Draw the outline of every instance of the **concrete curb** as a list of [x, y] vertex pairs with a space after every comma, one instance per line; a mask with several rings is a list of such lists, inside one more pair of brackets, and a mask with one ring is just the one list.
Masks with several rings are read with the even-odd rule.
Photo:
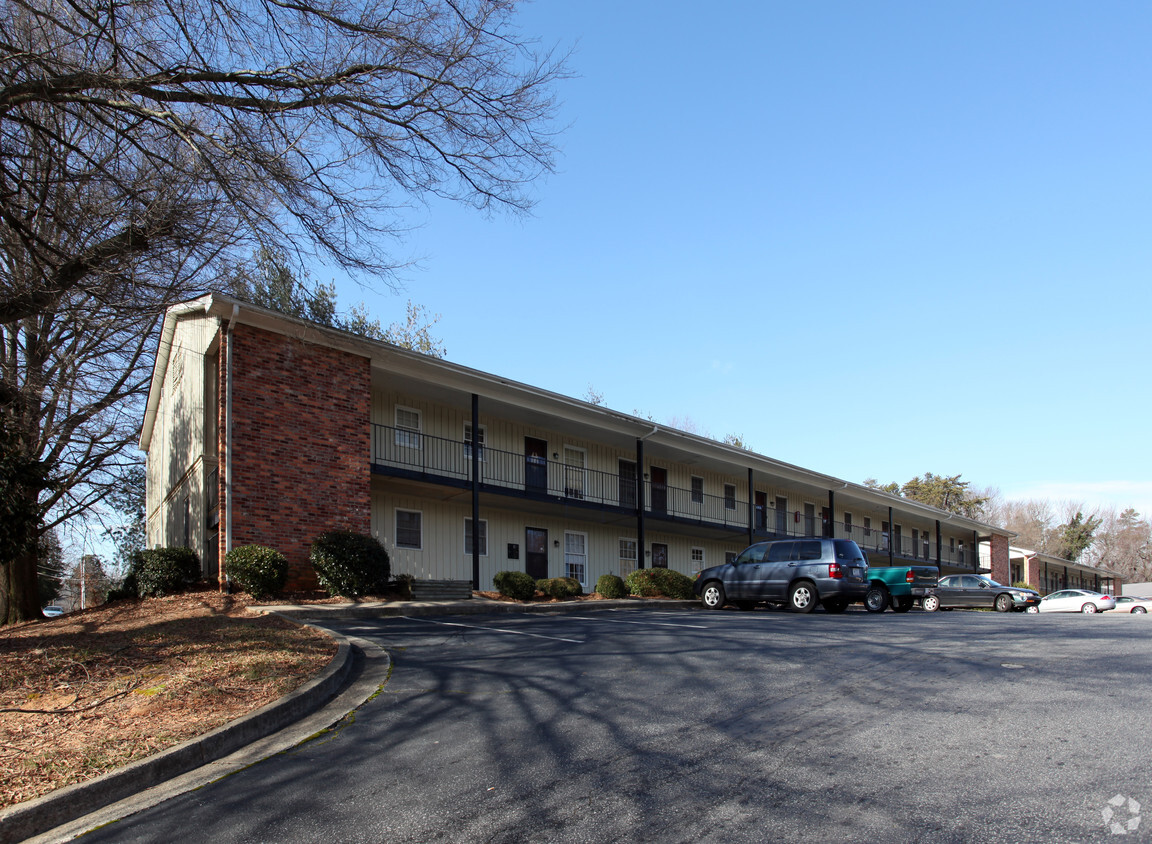
[[310, 714], [335, 695], [345, 683], [352, 665], [353, 650], [347, 638], [331, 631], [322, 630], [337, 642], [338, 650], [327, 668], [317, 677], [289, 694], [215, 730], [85, 782], [66, 787], [0, 811], [0, 844], [22, 841], [221, 758]]
[[338, 620], [434, 615], [517, 614], [542, 614], [617, 609], [691, 609], [701, 607], [698, 601], [667, 599], [623, 599], [522, 604], [496, 601], [484, 598], [473, 598], [464, 600], [429, 602], [408, 601], [400, 602], [369, 602], [365, 603], [251, 606], [248, 611], [276, 615], [299, 620], [309, 620], [321, 623]]

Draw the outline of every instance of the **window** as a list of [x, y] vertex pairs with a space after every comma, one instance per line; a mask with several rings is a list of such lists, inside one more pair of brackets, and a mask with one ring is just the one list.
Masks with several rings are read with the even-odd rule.
[[704, 548], [694, 547], [691, 550], [691, 561], [702, 565], [704, 562]]
[[851, 512], [844, 512], [843, 523], [846, 538], [851, 538], [852, 534], [852, 526], [853, 518]]
[[396, 509], [395, 514], [396, 520], [395, 543], [397, 548], [413, 549], [418, 550], [422, 549], [422, 513], [418, 511], [411, 511]]
[[[473, 520], [470, 518], [465, 518], [464, 545], [464, 552], [469, 555], [472, 554], [473, 536]], [[483, 519], [479, 521], [479, 552], [481, 556], [487, 556], [487, 521]]]
[[[471, 423], [466, 422], [464, 425], [464, 455], [467, 460], [472, 460], [472, 455], [473, 434]], [[478, 435], [475, 441], [478, 448], [478, 459], [483, 463], [486, 459], [485, 447], [486, 443], [486, 430], [485, 426], [479, 426], [477, 430]]]
[[919, 537], [919, 531], [916, 529], [912, 529], [912, 554], [915, 559], [918, 555], [920, 542]]
[[734, 563], [737, 557], [736, 552], [727, 551], [729, 552], [725, 552], [725, 563], [730, 564]]
[[704, 481], [703, 477], [691, 476], [691, 501], [695, 504], [702, 504], [704, 500]]
[[925, 560], [930, 559], [930, 544], [929, 540], [930, 536], [928, 531], [924, 531], [922, 534], [922, 555]]
[[618, 463], [619, 473], [619, 506], [629, 509], [637, 508], [637, 471], [635, 462], [620, 459]]
[[395, 445], [402, 447], [418, 449], [422, 447], [420, 434], [421, 428], [421, 411], [397, 406], [395, 410]]
[[586, 535], [582, 533], [571, 533], [565, 532], [565, 576], [576, 579], [583, 585], [586, 581], [586, 566], [587, 560]]
[[637, 539], [619, 538], [619, 569], [621, 577], [625, 577], [637, 568]]
[[890, 545], [889, 523], [886, 520], [881, 522], [882, 544], [882, 550], [889, 551]]
[[565, 493], [566, 497], [581, 499], [585, 498], [586, 462], [586, 453], [584, 449], [568, 446], [564, 446], [565, 477]]
[[775, 500], [776, 522], [776, 532], [783, 535], [787, 530], [787, 512], [788, 506], [786, 497], [777, 496]]
[[724, 506], [726, 510], [736, 510], [736, 489], [735, 485], [729, 484], [724, 484]]
[[864, 517], [863, 524], [863, 533], [866, 538], [871, 536], [871, 521], [870, 517]]

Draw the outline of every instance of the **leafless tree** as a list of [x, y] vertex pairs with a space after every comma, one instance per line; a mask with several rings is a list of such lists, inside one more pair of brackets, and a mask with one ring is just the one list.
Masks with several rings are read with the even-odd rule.
[[[516, 0], [322, 0], [316, 3], [287, 0], [0, 0], [0, 412], [23, 457], [42, 467], [46, 482], [16, 493], [34, 496], [42, 530], [82, 512], [106, 496], [136, 434], [139, 418], [134, 406], [146, 392], [155, 330], [166, 306], [209, 288], [224, 268], [265, 247], [304, 261], [316, 254], [356, 272], [387, 276], [394, 267], [385, 241], [403, 234], [403, 206], [434, 195], [484, 208], [529, 209], [528, 183], [553, 166], [551, 86], [564, 72], [563, 61], [535, 51], [513, 26]], [[17, 559], [0, 559], [0, 624], [37, 615], [34, 540]]]
[[[564, 73], [563, 62], [536, 52], [512, 25], [516, 0], [107, 0], [93, 4], [64, 0], [0, 0], [0, 218], [39, 263], [57, 270], [34, 287], [20, 287], [7, 277], [0, 292], [0, 323], [50, 308], [57, 296], [78, 287], [106, 299], [148, 282], [139, 274], [104, 291], [109, 263], [163, 250], [166, 241], [188, 235], [176, 196], [140, 194], [139, 171], [164, 172], [167, 183], [210, 197], [227, 230], [250, 252], [256, 244], [300, 256], [314, 251], [354, 271], [385, 274], [394, 266], [381, 241], [401, 233], [400, 207], [431, 195], [460, 200], [481, 208], [529, 209], [528, 183], [553, 166], [551, 84]], [[78, 253], [42, 237], [38, 217], [61, 209], [39, 210], [45, 190], [79, 191], [96, 184], [106, 199], [103, 236]], [[69, 149], [64, 166], [33, 179], [29, 157], [58, 146]]]

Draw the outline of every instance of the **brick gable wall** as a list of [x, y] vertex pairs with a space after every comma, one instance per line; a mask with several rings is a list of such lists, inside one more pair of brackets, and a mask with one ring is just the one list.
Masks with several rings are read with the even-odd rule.
[[[316, 577], [308, 559], [311, 542], [321, 532], [335, 528], [370, 533], [370, 366], [369, 359], [238, 324], [233, 330], [233, 468], [232, 547], [258, 543], [280, 550], [289, 560], [288, 590], [317, 589]], [[221, 561], [224, 557], [225, 458], [226, 336], [220, 352], [220, 451]]]

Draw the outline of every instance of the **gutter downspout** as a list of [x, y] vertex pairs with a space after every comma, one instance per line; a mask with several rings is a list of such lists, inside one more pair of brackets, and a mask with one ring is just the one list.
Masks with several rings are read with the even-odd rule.
[[[233, 521], [232, 517], [233, 499], [233, 336], [233, 330], [238, 317], [239, 306], [233, 303], [232, 312], [226, 330], [226, 357], [225, 444], [225, 560], [220, 560], [223, 571], [227, 554], [232, 550], [232, 533]], [[230, 584], [225, 573], [225, 591], [230, 592]]]

